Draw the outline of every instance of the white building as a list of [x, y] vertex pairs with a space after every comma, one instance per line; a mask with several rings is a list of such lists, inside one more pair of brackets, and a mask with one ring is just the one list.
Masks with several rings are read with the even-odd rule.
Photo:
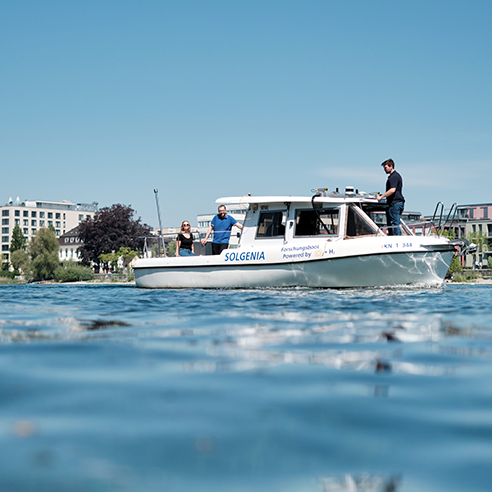
[[5, 261], [10, 261], [9, 249], [13, 230], [15, 225], [19, 225], [28, 242], [38, 229], [52, 225], [55, 229], [56, 234], [58, 238], [67, 232], [77, 227], [79, 223], [89, 217], [93, 217], [97, 209], [98, 203], [86, 204], [81, 203], [77, 204], [65, 200], [57, 202], [53, 201], [31, 201], [27, 200], [23, 202], [18, 199], [14, 202], [10, 199], [8, 204], [0, 207], [0, 212], [2, 223], [1, 246], [1, 252], [4, 256]]
[[59, 260], [62, 261], [72, 260], [76, 262], [80, 262], [80, 256], [77, 250], [82, 245], [83, 241], [80, 240], [79, 235], [79, 227], [77, 227], [68, 231], [60, 236], [58, 240], [59, 242]]

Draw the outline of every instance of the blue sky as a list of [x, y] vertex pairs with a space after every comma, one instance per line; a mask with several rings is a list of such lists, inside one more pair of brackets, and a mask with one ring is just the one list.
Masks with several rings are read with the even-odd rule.
[[384, 191], [386, 177], [380, 163], [391, 156], [403, 177], [406, 209], [430, 214], [439, 200], [446, 204], [492, 202], [491, 186], [492, 170], [492, 1], [271, 0], [106, 1], [0, 0], [0, 161], [1, 165], [0, 202], [6, 203], [9, 198], [98, 202], [101, 207], [119, 203], [132, 206], [145, 222], [157, 227], [153, 188], [158, 188], [164, 226], [175, 226], [185, 219], [196, 225], [196, 214], [213, 212], [219, 196], [277, 194], [309, 195], [315, 187], [342, 188], [349, 184], [366, 191]]

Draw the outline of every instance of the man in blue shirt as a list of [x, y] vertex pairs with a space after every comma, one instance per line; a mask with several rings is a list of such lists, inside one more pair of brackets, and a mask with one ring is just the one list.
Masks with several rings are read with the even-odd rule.
[[401, 235], [401, 231], [399, 226], [402, 213], [403, 213], [405, 200], [402, 194], [403, 181], [401, 175], [393, 169], [395, 165], [393, 159], [388, 159], [381, 164], [388, 175], [386, 186], [386, 192], [382, 195], [378, 196], [377, 199], [379, 201], [384, 198], [389, 206], [387, 213], [387, 225], [391, 226], [388, 230], [388, 235]]
[[220, 205], [218, 208], [218, 214], [213, 218], [205, 237], [202, 242], [203, 247], [207, 242], [208, 238], [212, 231], [214, 231], [214, 236], [212, 244], [212, 255], [219, 255], [223, 250], [228, 248], [232, 226], [235, 226], [242, 230], [243, 225], [239, 223], [232, 217], [227, 214], [225, 205]]

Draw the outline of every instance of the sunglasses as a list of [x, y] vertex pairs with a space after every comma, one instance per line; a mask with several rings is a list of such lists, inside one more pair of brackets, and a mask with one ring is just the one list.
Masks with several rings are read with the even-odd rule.
[[184, 227], [189, 226], [191, 225], [189, 224], [183, 224]]

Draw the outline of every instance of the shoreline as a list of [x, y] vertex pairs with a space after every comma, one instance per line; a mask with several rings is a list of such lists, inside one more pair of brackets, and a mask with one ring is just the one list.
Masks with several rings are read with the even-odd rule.
[[[81, 281], [67, 282], [46, 281], [30, 282], [34, 285], [54, 285], [58, 286], [67, 285], [106, 285], [125, 286], [125, 285], [132, 286], [136, 286], [135, 281], [114, 281], [108, 279], [108, 280]], [[467, 281], [454, 282], [448, 278], [444, 280], [444, 285], [492, 285], [492, 278], [477, 278], [475, 279], [471, 279]], [[0, 285], [25, 285], [30, 283], [24, 281], [17, 281], [13, 280], [5, 281], [0, 280]]]
[[488, 278], [479, 278], [475, 279], [470, 279], [469, 281], [459, 282], [454, 282], [450, 280], [445, 280], [445, 284], [450, 285], [492, 285], [492, 279]]

